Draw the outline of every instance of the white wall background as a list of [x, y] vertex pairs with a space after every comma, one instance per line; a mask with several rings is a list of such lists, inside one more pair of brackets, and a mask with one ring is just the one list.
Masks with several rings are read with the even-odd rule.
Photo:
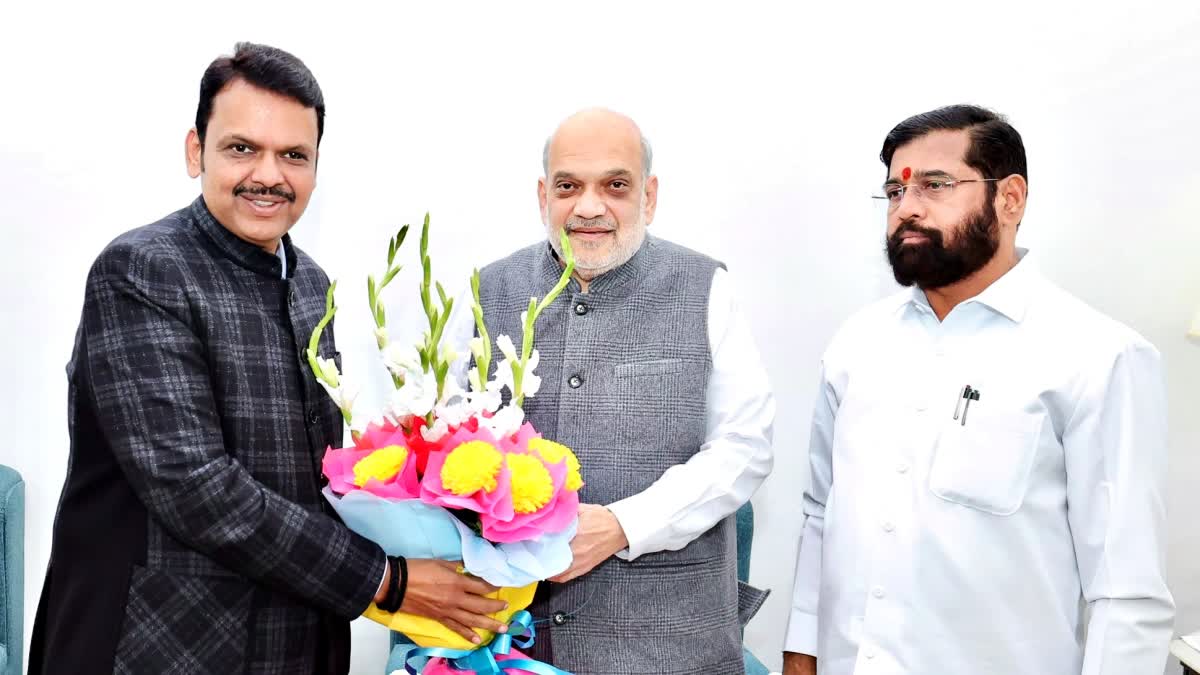
[[[343, 285], [338, 333], [351, 372], [377, 374], [365, 308], [365, 270], [377, 268], [392, 230], [433, 211], [435, 274], [460, 289], [470, 269], [542, 236], [534, 194], [542, 141], [560, 118], [585, 105], [606, 105], [635, 116], [655, 145], [662, 194], [653, 232], [722, 258], [734, 273], [779, 401], [776, 469], [755, 499], [758, 513], [752, 580], [775, 593], [746, 636], [767, 662], [778, 666], [807, 471], [806, 442], [819, 355], [838, 323], [858, 307], [892, 289], [881, 251], [883, 216], [867, 197], [884, 176], [876, 154], [888, 128], [910, 114], [953, 102], [977, 102], [1007, 113], [1026, 139], [1033, 190], [1020, 244], [1035, 249], [1049, 277], [1149, 337], [1167, 357], [1172, 425], [1170, 580], [1177, 599], [1180, 631], [1200, 630], [1200, 540], [1194, 520], [1200, 509], [1200, 346], [1183, 338], [1200, 298], [1200, 3], [1060, 3], [1043, 2], [911, 4], [755, 3], [423, 3], [385, 9], [348, 2], [313, 4], [196, 3], [155, 5], [18, 3], [0, 9], [0, 353], [5, 355], [0, 461], [21, 470], [28, 482], [26, 632], [31, 624], [50, 547], [52, 521], [67, 462], [64, 371], [79, 313], [86, 270], [101, 247], [119, 233], [184, 206], [199, 190], [184, 174], [183, 137], [193, 118], [200, 75], [210, 60], [242, 38], [274, 44], [303, 57], [322, 83], [329, 110], [317, 195], [293, 235]], [[357, 621], [354, 673], [380, 673], [385, 657], [385, 630]], [[416, 320], [414, 264], [400, 277], [389, 314], [394, 327]], [[415, 239], [402, 256], [415, 263]]]

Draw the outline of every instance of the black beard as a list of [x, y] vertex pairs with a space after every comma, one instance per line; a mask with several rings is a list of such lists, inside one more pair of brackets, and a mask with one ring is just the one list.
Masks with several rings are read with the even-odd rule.
[[[896, 282], [906, 287], [914, 285], [923, 290], [941, 288], [958, 282], [977, 272], [995, 256], [1000, 244], [998, 221], [994, 210], [985, 203], [977, 212], [967, 217], [955, 230], [951, 245], [945, 246], [942, 231], [921, 226], [910, 220], [904, 222], [886, 241], [886, 251]], [[929, 241], [918, 244], [902, 245], [901, 241], [906, 233], [923, 234]]]

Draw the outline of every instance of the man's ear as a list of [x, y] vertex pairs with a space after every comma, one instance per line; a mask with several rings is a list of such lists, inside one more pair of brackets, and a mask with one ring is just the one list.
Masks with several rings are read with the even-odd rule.
[[651, 175], [646, 179], [645, 186], [645, 207], [643, 212], [644, 222], [648, 226], [652, 223], [656, 212], [658, 187], [658, 179], [656, 175]]
[[197, 178], [204, 171], [203, 158], [203, 148], [198, 133], [197, 129], [194, 127], [188, 131], [185, 141], [185, 156], [188, 173], [191, 178]]
[[1017, 226], [1022, 221], [1026, 205], [1028, 187], [1025, 178], [1018, 174], [1012, 174], [998, 183], [997, 202], [996, 207], [1001, 223], [1006, 226]]
[[539, 205], [539, 212], [542, 216], [543, 224], [548, 226], [547, 209], [547, 198], [546, 181], [545, 177], [539, 177], [537, 189]]

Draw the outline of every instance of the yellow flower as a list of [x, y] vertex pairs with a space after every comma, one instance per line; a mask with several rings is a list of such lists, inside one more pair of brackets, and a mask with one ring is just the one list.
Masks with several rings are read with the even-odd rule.
[[566, 490], [577, 491], [583, 486], [580, 470], [580, 464], [575, 454], [565, 445], [539, 437], [531, 439], [528, 444], [530, 449], [534, 451], [551, 464], [557, 464], [565, 458], [567, 462]]
[[391, 479], [404, 467], [408, 454], [408, 450], [402, 446], [391, 445], [376, 450], [357, 462], [353, 468], [356, 485], [363, 488], [371, 478], [378, 479], [381, 483]]
[[466, 496], [473, 494], [481, 489], [489, 493], [495, 490], [497, 485], [496, 478], [500, 470], [503, 456], [497, 448], [488, 442], [476, 440], [461, 444], [448, 454], [440, 474], [444, 487], [455, 495]]
[[511, 453], [506, 456], [507, 465], [511, 473], [511, 488], [514, 511], [518, 514], [527, 514], [535, 512], [549, 503], [553, 496], [554, 490], [552, 477], [541, 460], [531, 455]]

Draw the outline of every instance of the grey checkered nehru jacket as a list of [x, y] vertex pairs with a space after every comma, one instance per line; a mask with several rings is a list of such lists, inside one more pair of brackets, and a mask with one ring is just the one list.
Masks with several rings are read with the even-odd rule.
[[[586, 294], [575, 280], [541, 316], [536, 327], [536, 346], [540, 353], [541, 390], [524, 402], [528, 418], [544, 436], [570, 446], [580, 458], [585, 484], [580, 496], [584, 503], [608, 504], [645, 490], [671, 466], [688, 461], [700, 448], [706, 437], [706, 386], [712, 364], [707, 325], [709, 292], [719, 262], [677, 245], [650, 236], [628, 263], [593, 280]], [[540, 620], [533, 655], [578, 675], [615, 675], [625, 673], [701, 673], [712, 675], [743, 672], [738, 614], [734, 520], [729, 516], [682, 550], [645, 554], [631, 563], [613, 557], [585, 576], [566, 584], [543, 583], [531, 611]], [[507, 334], [520, 343], [521, 316], [532, 296], [542, 297], [553, 287], [563, 270], [547, 242], [523, 249], [481, 271], [481, 301], [490, 337]]]

